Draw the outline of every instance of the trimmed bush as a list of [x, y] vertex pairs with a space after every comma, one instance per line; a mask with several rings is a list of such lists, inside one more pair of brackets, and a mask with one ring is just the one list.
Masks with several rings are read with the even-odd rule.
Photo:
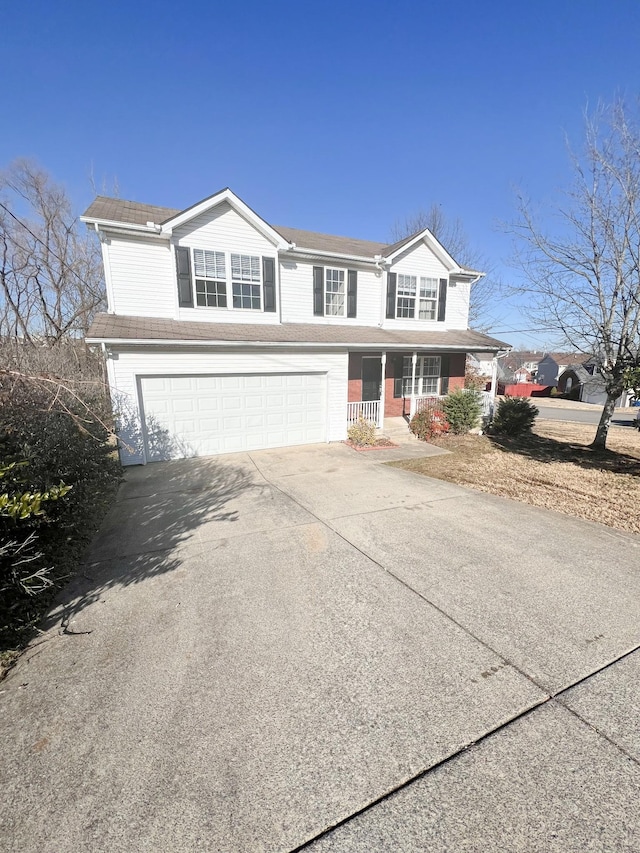
[[531, 431], [536, 417], [539, 413], [538, 409], [528, 398], [520, 397], [505, 397], [498, 405], [492, 424], [492, 431], [499, 434], [515, 437]]
[[444, 412], [440, 409], [433, 409], [416, 413], [409, 424], [410, 431], [421, 440], [427, 441], [449, 432], [449, 424]]
[[351, 425], [348, 429], [348, 438], [354, 445], [361, 446], [373, 446], [376, 441], [376, 426], [371, 422], [359, 417], [358, 421]]
[[480, 396], [475, 390], [457, 390], [449, 393], [443, 402], [442, 407], [453, 434], [466, 434], [480, 423], [482, 408]]

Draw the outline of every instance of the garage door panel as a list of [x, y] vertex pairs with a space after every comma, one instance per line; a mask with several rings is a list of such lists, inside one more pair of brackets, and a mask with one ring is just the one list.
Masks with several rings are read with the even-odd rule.
[[148, 459], [155, 460], [194, 455], [206, 455], [324, 441], [326, 436], [326, 374], [249, 374], [245, 375], [217, 375], [140, 377], [140, 390], [144, 413]]

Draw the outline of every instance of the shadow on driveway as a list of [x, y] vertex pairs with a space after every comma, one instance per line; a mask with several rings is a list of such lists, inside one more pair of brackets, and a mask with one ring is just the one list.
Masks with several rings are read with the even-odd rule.
[[127, 469], [125, 482], [121, 486], [115, 503], [105, 519], [86, 556], [79, 574], [62, 590], [54, 608], [45, 619], [42, 627], [46, 630], [52, 627], [62, 618], [62, 632], [66, 634], [76, 633], [68, 626], [82, 609], [98, 600], [111, 588], [128, 586], [175, 570], [182, 564], [183, 558], [197, 547], [197, 532], [203, 525], [214, 523], [233, 525], [240, 519], [240, 509], [231, 506], [245, 491], [256, 488], [256, 478], [248, 466], [221, 463], [210, 458], [183, 460]]

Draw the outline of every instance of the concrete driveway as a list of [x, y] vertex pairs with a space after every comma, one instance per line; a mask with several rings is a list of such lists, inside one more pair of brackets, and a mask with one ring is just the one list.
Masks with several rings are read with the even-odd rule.
[[0, 687], [2, 813], [0, 850], [29, 851], [323, 851], [640, 851], [640, 538], [384, 466], [385, 451], [358, 454], [339, 444], [153, 465], [128, 471], [116, 505], [93, 546], [83, 574], [67, 589], [38, 639]]

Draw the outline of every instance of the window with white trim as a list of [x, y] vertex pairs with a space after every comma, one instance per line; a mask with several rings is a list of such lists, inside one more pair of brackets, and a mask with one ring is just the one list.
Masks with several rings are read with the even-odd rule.
[[327, 268], [325, 271], [325, 316], [344, 316], [346, 303], [345, 292], [345, 270]]
[[261, 310], [261, 268], [260, 257], [231, 253], [231, 262], [233, 308]]
[[418, 313], [419, 319], [435, 320], [436, 316], [439, 280], [435, 278], [420, 277], [420, 284]]
[[193, 263], [196, 298], [196, 305], [200, 307], [227, 307], [225, 254], [221, 252], [193, 249]]
[[435, 320], [437, 315], [437, 308], [439, 281], [437, 278], [420, 277], [413, 275], [398, 274], [397, 279], [396, 302], [396, 318]]
[[[441, 367], [441, 356], [418, 356], [416, 361], [415, 382], [413, 388], [413, 394], [420, 396], [437, 395], [439, 390], [439, 382]], [[404, 398], [412, 395], [412, 379], [413, 373], [412, 356], [404, 356], [403, 361], [403, 375], [402, 388]]]
[[397, 318], [413, 318], [415, 315], [416, 297], [417, 277], [410, 275], [398, 274], [397, 279], [397, 309], [396, 314]]

